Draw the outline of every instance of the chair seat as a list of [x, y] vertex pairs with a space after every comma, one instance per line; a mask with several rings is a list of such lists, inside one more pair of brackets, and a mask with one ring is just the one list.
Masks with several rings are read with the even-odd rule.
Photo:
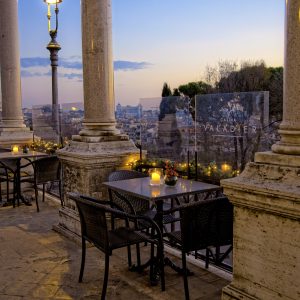
[[140, 243], [145, 242], [145, 239], [148, 239], [146, 235], [142, 233], [133, 230], [133, 229], [122, 227], [121, 227], [114, 230], [112, 230], [108, 232], [109, 236], [110, 246], [111, 250], [124, 247], [130, 244], [132, 244], [131, 245]]

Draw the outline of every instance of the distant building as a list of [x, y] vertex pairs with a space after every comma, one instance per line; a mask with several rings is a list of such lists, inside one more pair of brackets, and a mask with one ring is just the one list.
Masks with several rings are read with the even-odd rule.
[[125, 119], [136, 118], [140, 118], [141, 110], [141, 105], [133, 106], [128, 105], [124, 106], [121, 106], [121, 105], [119, 102], [116, 107], [116, 111], [115, 113], [116, 119]]

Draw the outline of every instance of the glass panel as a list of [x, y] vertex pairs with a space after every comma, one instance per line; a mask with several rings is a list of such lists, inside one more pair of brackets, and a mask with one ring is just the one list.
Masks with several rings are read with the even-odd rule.
[[116, 112], [115, 112], [117, 124], [117, 129], [119, 129], [121, 133], [126, 134], [128, 135], [130, 139], [132, 139], [134, 143], [139, 144], [140, 144], [140, 112], [141, 110], [140, 105], [133, 106], [127, 105], [122, 107], [120, 103], [116, 107]]
[[40, 105], [32, 107], [32, 124], [34, 135], [35, 136], [47, 141], [58, 142], [60, 141], [59, 134], [60, 130], [59, 126], [60, 116], [60, 110], [59, 106], [52, 107], [52, 105]]
[[193, 120], [189, 110], [190, 103], [189, 98], [170, 96], [168, 97], [164, 97], [144, 99], [140, 99], [141, 117], [140, 136], [142, 147], [147, 153], [147, 159], [154, 160], [171, 160], [178, 163], [178, 169], [183, 172], [187, 172], [188, 160], [189, 152], [193, 143], [192, 133], [193, 131]]
[[262, 148], [263, 132], [269, 121], [268, 117], [269, 113], [269, 96], [268, 92], [248, 92], [246, 93], [232, 93], [220, 94], [200, 95], [196, 96], [195, 103], [196, 133], [196, 143], [195, 147], [198, 153], [198, 160], [200, 175], [208, 178], [214, 175], [221, 178], [234, 176], [244, 169], [246, 163], [253, 160], [255, 152], [264, 150], [268, 150]]
[[77, 135], [82, 128], [82, 123], [84, 114], [83, 103], [68, 103], [56, 106], [52, 109], [52, 104], [45, 105], [33, 106], [32, 111], [32, 126], [34, 133], [35, 137], [41, 138], [42, 140], [56, 142], [54, 143], [66, 144], [67, 141], [71, 140], [72, 135]]
[[69, 103], [61, 104], [61, 118], [60, 116], [61, 124], [61, 135], [65, 145], [69, 140], [71, 140], [73, 134], [74, 135], [78, 135], [80, 131], [82, 128], [82, 124], [84, 116], [84, 106], [82, 102], [76, 102], [72, 103]]

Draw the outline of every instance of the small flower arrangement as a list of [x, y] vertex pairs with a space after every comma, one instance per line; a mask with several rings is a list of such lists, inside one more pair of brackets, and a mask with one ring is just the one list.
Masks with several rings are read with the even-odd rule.
[[30, 145], [26, 144], [22, 146], [22, 149], [23, 153], [28, 153], [29, 151], [29, 146]]
[[175, 186], [177, 182], [178, 178], [177, 179], [178, 174], [176, 170], [176, 164], [169, 161], [166, 161], [165, 164], [165, 174], [164, 181], [166, 185], [171, 186]]
[[170, 177], [177, 177], [178, 175], [177, 171], [176, 170], [176, 164], [169, 161], [166, 161], [165, 164], [165, 176]]

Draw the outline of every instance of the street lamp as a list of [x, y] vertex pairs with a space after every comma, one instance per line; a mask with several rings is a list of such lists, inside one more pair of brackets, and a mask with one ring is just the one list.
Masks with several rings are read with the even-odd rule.
[[[57, 72], [58, 60], [58, 52], [61, 48], [56, 40], [58, 28], [58, 12], [59, 14], [58, 4], [64, 0], [43, 0], [48, 6], [48, 11], [47, 15], [48, 21], [48, 29], [51, 39], [46, 48], [50, 51], [50, 58], [52, 70], [52, 121], [54, 125], [56, 131], [59, 136], [59, 142], [61, 142], [61, 132], [59, 119], [58, 96]], [[55, 5], [55, 29], [51, 29], [51, 5]]]

